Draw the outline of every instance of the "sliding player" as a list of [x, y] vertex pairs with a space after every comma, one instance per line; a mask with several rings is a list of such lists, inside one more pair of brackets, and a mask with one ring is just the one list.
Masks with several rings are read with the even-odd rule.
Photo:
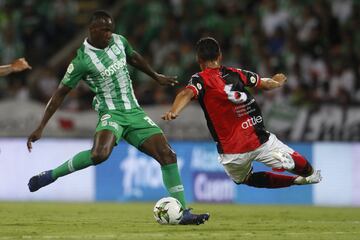
[[[296, 185], [319, 183], [321, 179], [320, 171], [315, 171], [308, 161], [300, 154], [277, 139], [275, 135], [267, 131], [264, 126], [264, 121], [260, 109], [255, 100], [245, 87], [254, 87], [260, 89], [269, 90], [281, 87], [286, 81], [285, 75], [277, 74], [271, 78], [260, 78], [258, 74], [248, 71], [235, 68], [227, 67], [221, 65], [222, 54], [218, 43], [215, 39], [208, 37], [199, 40], [197, 44], [197, 59], [202, 71], [193, 75], [186, 88], [177, 95], [171, 109], [162, 116], [164, 120], [174, 120], [187, 104], [193, 99], [198, 99], [206, 118], [208, 127], [217, 146], [220, 162], [231, 179], [237, 184], [243, 184], [260, 188], [278, 188]], [[252, 172], [252, 161], [257, 161], [275, 169], [286, 170], [296, 175], [291, 176], [266, 172]]]

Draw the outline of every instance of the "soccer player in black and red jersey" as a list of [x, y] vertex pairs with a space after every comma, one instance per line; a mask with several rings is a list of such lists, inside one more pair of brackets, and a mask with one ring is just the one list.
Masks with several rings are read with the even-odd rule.
[[[271, 90], [282, 86], [286, 81], [286, 75], [279, 73], [270, 78], [262, 78], [256, 73], [236, 68], [226, 67], [221, 65], [222, 54], [218, 42], [213, 38], [207, 37], [199, 40], [196, 46], [198, 62], [202, 71], [193, 75], [188, 84], [177, 96], [170, 110], [161, 117], [165, 120], [174, 120], [187, 104], [193, 99], [197, 99], [202, 107], [210, 132], [217, 145], [220, 163], [224, 166], [226, 172], [236, 184], [243, 184], [260, 188], [279, 188], [297, 185], [319, 183], [322, 178], [319, 170], [315, 171], [311, 165], [303, 156], [286, 145], [276, 138], [276, 136], [265, 129], [263, 118], [259, 107], [254, 98], [246, 88], [250, 87], [266, 90]], [[252, 172], [252, 161], [257, 161], [280, 171], [286, 170], [296, 175], [292, 176], [270, 172]]]

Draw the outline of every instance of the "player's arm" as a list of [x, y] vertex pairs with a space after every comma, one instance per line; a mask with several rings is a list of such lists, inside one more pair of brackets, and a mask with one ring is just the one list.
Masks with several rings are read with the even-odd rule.
[[44, 114], [42, 119], [39, 125], [35, 131], [28, 137], [27, 143], [27, 147], [30, 152], [32, 148], [32, 142], [34, 142], [41, 138], [42, 132], [46, 125], [49, 120], [59, 107], [62, 103], [67, 94], [71, 91], [71, 89], [75, 88], [78, 83], [86, 74], [86, 68], [82, 65], [82, 60], [78, 55], [69, 65], [65, 74], [59, 86], [50, 99], [46, 106]]
[[167, 120], [169, 121], [177, 118], [180, 113], [188, 104], [192, 99], [194, 96], [194, 91], [188, 88], [185, 88], [177, 94], [177, 95], [170, 110], [171, 111], [166, 112], [162, 117], [163, 120]]
[[132, 66], [143, 72], [158, 82], [159, 84], [164, 85], [169, 85], [173, 86], [179, 82], [175, 79], [178, 77], [167, 76], [157, 73], [150, 65], [139, 53], [134, 50], [133, 49], [125, 37], [124, 37], [120, 35], [119, 36], [124, 46], [126, 55], [127, 62]]
[[261, 78], [260, 84], [259, 84], [258, 88], [266, 90], [271, 90], [277, 88], [278, 88], [284, 85], [287, 79], [285, 75], [281, 73], [277, 73], [279, 74], [275, 74], [272, 78]]
[[31, 67], [25, 59], [26, 58], [21, 58], [17, 59], [10, 64], [6, 65], [0, 66], [0, 76], [5, 76], [14, 72], [19, 72], [27, 69], [31, 69]]
[[259, 89], [268, 90], [274, 89], [283, 86], [287, 79], [285, 75], [281, 73], [275, 74], [273, 77], [269, 78], [262, 78], [257, 74], [253, 72], [246, 70], [231, 68], [229, 68], [229, 69], [238, 73], [241, 79], [247, 88], [248, 87], [254, 87]]
[[143, 72], [158, 82], [159, 84], [164, 85], [169, 85], [173, 86], [179, 82], [175, 79], [178, 77], [170, 76], [166, 76], [162, 74], [160, 74], [153, 70], [153, 69], [150, 65], [140, 54], [133, 50], [133, 51], [132, 55], [127, 58], [127, 60], [129, 64]]
[[27, 143], [28, 150], [31, 151], [32, 147], [32, 142], [34, 142], [41, 138], [42, 132], [46, 125], [49, 120], [59, 107], [62, 103], [67, 94], [73, 89], [60, 83], [59, 87], [58, 88], [50, 99], [46, 106], [44, 114], [42, 119], [39, 125], [36, 130], [32, 133], [30, 135], [28, 138]]

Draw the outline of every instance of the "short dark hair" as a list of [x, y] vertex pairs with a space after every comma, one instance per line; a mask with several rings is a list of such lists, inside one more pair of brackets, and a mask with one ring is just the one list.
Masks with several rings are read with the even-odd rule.
[[204, 61], [209, 61], [216, 60], [220, 54], [221, 52], [220, 47], [218, 43], [214, 38], [210, 37], [204, 37], [199, 40], [196, 45], [197, 57]]
[[94, 12], [93, 12], [90, 18], [89, 25], [90, 25], [100, 20], [105, 19], [105, 20], [108, 19], [112, 19], [112, 16], [106, 11], [102, 10], [98, 10]]

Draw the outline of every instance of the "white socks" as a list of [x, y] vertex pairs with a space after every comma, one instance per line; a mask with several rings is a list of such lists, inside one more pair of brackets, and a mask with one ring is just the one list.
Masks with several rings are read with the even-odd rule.
[[298, 176], [294, 181], [294, 183], [298, 185], [313, 184], [319, 183], [322, 179], [321, 172], [320, 170], [316, 170], [318, 171], [313, 171], [315, 172], [311, 175], [307, 177]]

